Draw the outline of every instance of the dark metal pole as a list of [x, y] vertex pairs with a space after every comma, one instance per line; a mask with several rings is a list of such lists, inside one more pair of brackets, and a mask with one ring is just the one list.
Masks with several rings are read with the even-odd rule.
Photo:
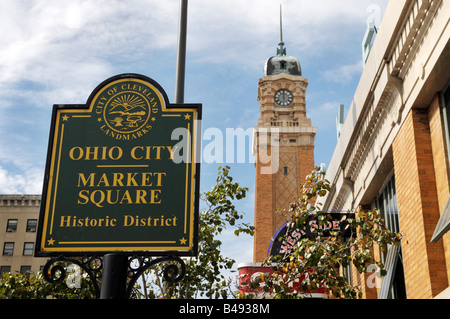
[[127, 271], [128, 267], [128, 257], [125, 255], [111, 253], [104, 256], [103, 263], [102, 283], [101, 286], [100, 299], [127, 299], [126, 292]]
[[179, 32], [176, 68], [175, 93], [175, 103], [184, 103], [184, 92], [185, 72], [186, 50], [187, 19], [187, 12], [188, 0], [180, 0]]

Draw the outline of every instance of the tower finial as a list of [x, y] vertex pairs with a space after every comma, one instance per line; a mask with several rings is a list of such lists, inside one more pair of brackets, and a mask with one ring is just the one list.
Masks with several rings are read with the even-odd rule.
[[286, 49], [284, 46], [284, 44], [282, 34], [282, 6], [280, 3], [280, 42], [278, 43], [277, 54], [278, 56], [282, 56], [286, 55]]

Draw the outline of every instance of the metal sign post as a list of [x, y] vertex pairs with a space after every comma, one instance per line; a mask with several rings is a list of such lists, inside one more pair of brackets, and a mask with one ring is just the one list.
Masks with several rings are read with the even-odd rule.
[[175, 103], [184, 103], [184, 94], [185, 72], [186, 50], [187, 26], [187, 16], [188, 0], [180, 0], [180, 6], [179, 29], [179, 34], [177, 55], [176, 66], [175, 94]]
[[126, 287], [128, 259], [127, 255], [115, 254], [106, 254], [103, 259], [104, 265], [102, 276], [102, 283], [101, 288], [100, 299], [127, 299], [126, 291]]

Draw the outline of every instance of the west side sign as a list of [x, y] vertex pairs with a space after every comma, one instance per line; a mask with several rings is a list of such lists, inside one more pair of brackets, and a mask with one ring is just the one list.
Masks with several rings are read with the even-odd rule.
[[297, 227], [290, 227], [290, 220], [282, 225], [275, 233], [271, 240], [267, 253], [267, 257], [272, 256], [272, 257], [281, 256], [288, 256], [297, 242], [304, 238], [315, 239], [317, 230], [318, 231], [322, 232], [323, 236], [329, 236], [331, 232], [338, 232], [344, 238], [349, 238], [352, 233], [352, 229], [347, 227], [347, 218], [354, 218], [354, 213], [336, 211], [332, 212], [326, 212], [328, 219], [323, 225], [320, 226], [313, 213], [311, 216], [304, 230]]
[[136, 74], [122, 74], [104, 81], [92, 92], [85, 105], [54, 105], [53, 112], [35, 255], [39, 256], [60, 255], [82, 255], [124, 251], [150, 255], [170, 255], [189, 256], [196, 255], [197, 243], [199, 175], [200, 165], [196, 161], [201, 114], [201, 104], [170, 104], [166, 94], [160, 85], [150, 78]]

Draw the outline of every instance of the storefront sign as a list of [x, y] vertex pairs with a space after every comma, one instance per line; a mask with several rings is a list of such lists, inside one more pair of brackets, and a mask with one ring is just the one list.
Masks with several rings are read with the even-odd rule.
[[[238, 286], [239, 292], [248, 295], [252, 295], [253, 298], [268, 298], [271, 294], [265, 292], [265, 282], [260, 278], [271, 276], [274, 272], [273, 267], [257, 264], [243, 263], [238, 265], [239, 276], [238, 277]], [[285, 285], [288, 287], [291, 292], [303, 292], [300, 294], [307, 298], [320, 298], [322, 299], [327, 297], [326, 290], [325, 288], [320, 286], [313, 291], [302, 291], [301, 284], [305, 278], [304, 274], [297, 279], [288, 283], [283, 283], [283, 276], [272, 277], [272, 279], [279, 282], [274, 282], [274, 284]], [[257, 288], [252, 288], [252, 283], [258, 283]]]
[[332, 212], [327, 214], [329, 214], [329, 218], [324, 225], [319, 226], [319, 224], [312, 214], [307, 226], [304, 230], [296, 227], [289, 227], [290, 223], [288, 221], [280, 227], [275, 234], [272, 239], [267, 253], [267, 257], [272, 256], [283, 256], [288, 255], [295, 244], [303, 238], [314, 238], [319, 230], [324, 236], [328, 236], [332, 232], [340, 232], [340, 236], [348, 237], [351, 233], [351, 228], [346, 229], [347, 222], [345, 222], [346, 218], [353, 214], [337, 212]]

